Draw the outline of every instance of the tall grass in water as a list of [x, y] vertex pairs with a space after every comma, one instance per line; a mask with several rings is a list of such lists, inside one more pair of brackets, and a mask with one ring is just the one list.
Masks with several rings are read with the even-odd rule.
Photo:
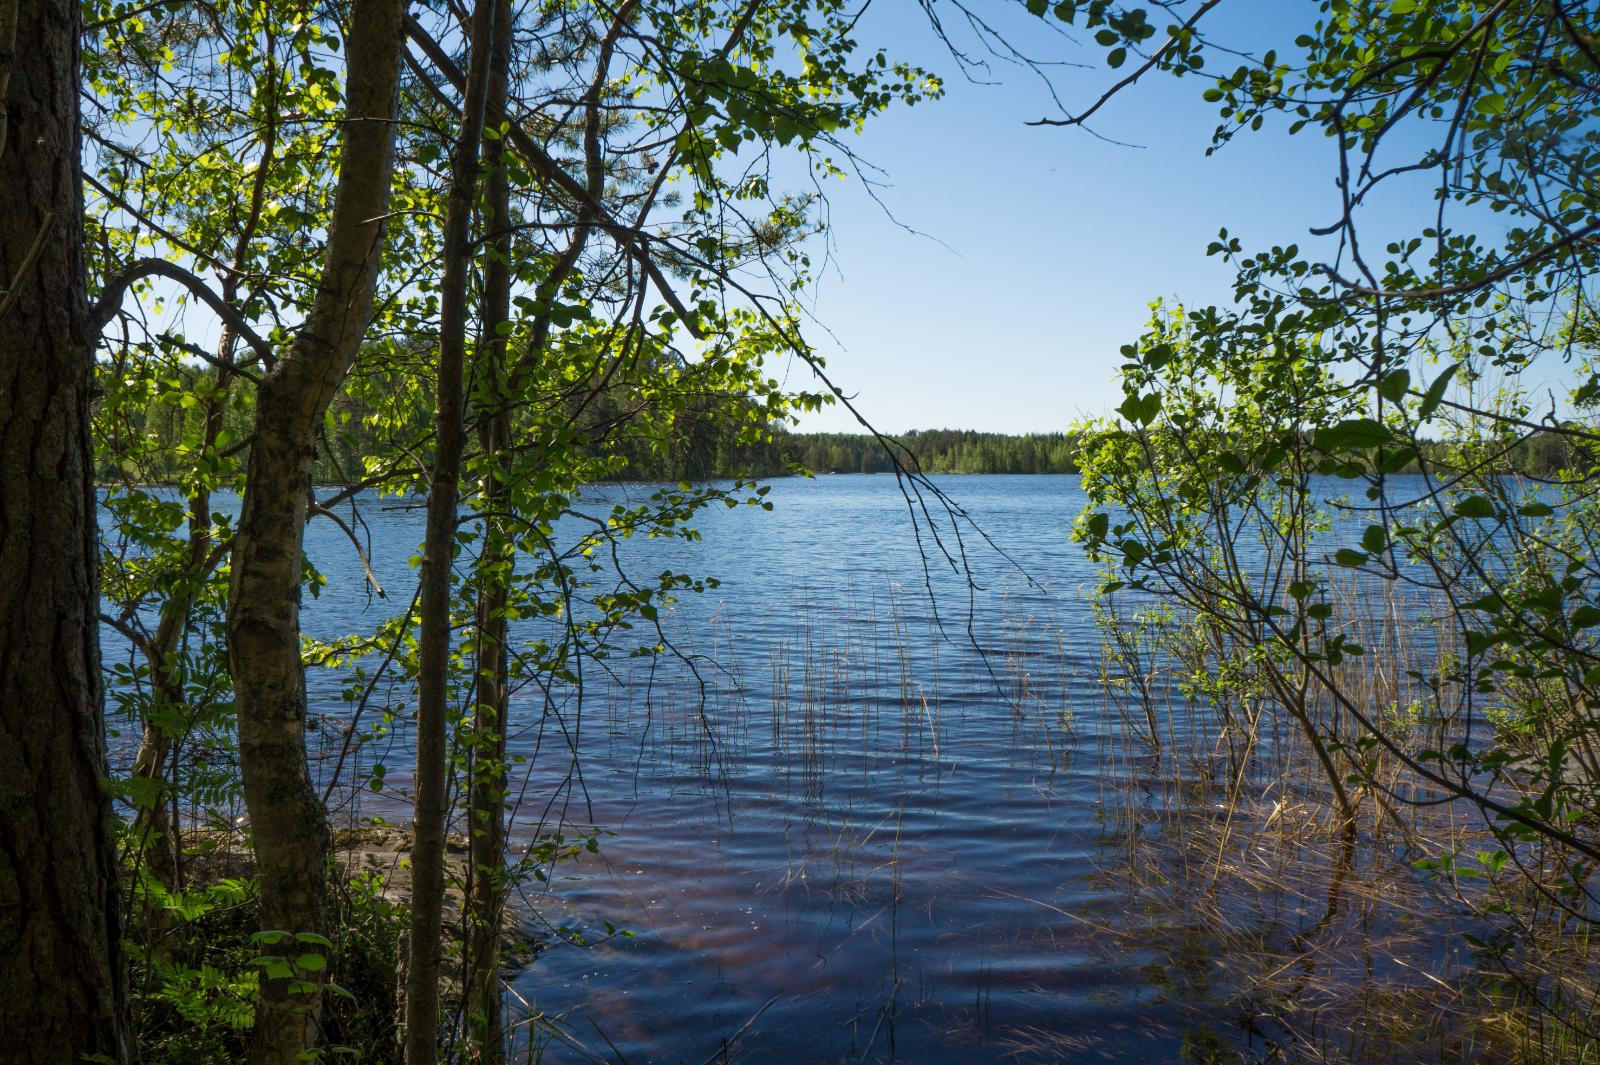
[[[1158, 950], [1150, 978], [1194, 1013], [1186, 1047], [1195, 1061], [1276, 1060], [1347, 1062], [1600, 1062], [1596, 1000], [1600, 965], [1590, 926], [1557, 889], [1563, 856], [1532, 846], [1505, 862], [1479, 811], [1428, 788], [1391, 751], [1354, 741], [1362, 732], [1322, 684], [1304, 684], [1260, 647], [1242, 647], [1202, 620], [1154, 612], [1131, 614], [1101, 605], [1103, 715], [1117, 725], [1098, 749], [1108, 858], [1098, 875], [1125, 895], [1128, 918]], [[1458, 652], [1449, 626], [1430, 624], [1436, 604], [1400, 597], [1391, 586], [1341, 588], [1349, 638], [1366, 653], [1344, 659], [1331, 679], [1345, 698], [1382, 720], [1408, 755], [1458, 742], [1430, 684]]]
[[[1063, 929], [1090, 928], [1112, 958], [1149, 955], [1146, 981], [1193, 1019], [1183, 1030], [1191, 1060], [1600, 1062], [1588, 1036], [1596, 972], [1591, 942], [1528, 889], [1528, 879], [1450, 858], [1488, 849], [1490, 838], [1476, 812], [1453, 803], [1403, 805], [1437, 799], [1387, 753], [1357, 748], [1346, 713], [1320, 689], [1273, 678], [1270, 660], [1187, 618], [1103, 612], [1103, 654], [1071, 657], [1063, 618], [1038, 598], [1000, 597], [976, 627], [984, 658], [972, 653], [959, 626], [941, 633], [917, 592], [872, 594], [830, 589], [799, 593], [773, 612], [759, 639], [717, 618], [681, 648], [697, 666], [633, 660], [617, 684], [596, 684], [588, 694], [582, 758], [632, 768], [652, 786], [695, 790], [720, 803], [729, 775], [770, 774], [772, 788], [797, 800], [813, 841], [781, 857], [773, 885], [881, 916], [899, 943], [902, 896], [917, 874], [905, 861], [900, 818], [861, 796], [878, 790], [891, 766], [961, 762], [963, 737], [1012, 730], [1016, 756], [1098, 768], [1103, 851], [1092, 876], [1123, 901], [1116, 921], [1103, 909], [1061, 917]], [[1436, 605], [1348, 586], [1339, 610], [1366, 653], [1340, 664], [1340, 689], [1380, 715], [1411, 751], [1444, 744], [1440, 716], [1419, 711], [1431, 694], [1410, 672], [1434, 673], [1457, 649], [1447, 627], [1423, 623]], [[947, 989], [891, 952], [881, 986], [864, 986], [850, 1029], [854, 1059], [882, 1053], [910, 1015], [933, 1004], [974, 1037], [1034, 1059], [1093, 1049], [1093, 1039], [1049, 1024], [1027, 1031], [992, 1023], [987, 976], [952, 1010]], [[554, 1016], [512, 997], [519, 1051], [534, 1061], [545, 1047], [564, 1060], [613, 1057], [587, 1018]], [[1343, 783], [1357, 820], [1347, 823], [1311, 736], [1341, 768], [1360, 756], [1377, 788]], [[1494, 951], [1511, 919], [1537, 927], [1503, 957]], [[910, 773], [902, 783], [934, 790], [907, 803], [937, 805], [938, 774]], [[535, 779], [550, 782], [563, 774], [539, 767]], [[549, 797], [534, 787], [541, 812]]]
[[[1051, 771], [1062, 745], [1061, 712], [1069, 700], [1067, 643], [1054, 607], [1035, 598], [1002, 597], [979, 625], [987, 661], [971, 650], [960, 615], [938, 628], [919, 590], [884, 589], [875, 594], [838, 587], [796, 591], [754, 627], [746, 616], [737, 627], [717, 616], [677, 643], [683, 660], [618, 662], [615, 684], [597, 684], [588, 692], [583, 752], [595, 780], [615, 767], [632, 776], [622, 787], [653, 800], [670, 792], [685, 823], [625, 824], [594, 862], [625, 854], [631, 833], [649, 830], [697, 840], [712, 817], [743, 827], [743, 858], [759, 863], [757, 882], [737, 888], [773, 896], [765, 903], [786, 922], [802, 911], [839, 935], [826, 950], [852, 954], [843, 972], [867, 959], [851, 992], [818, 1000], [806, 1018], [839, 1035], [839, 1060], [886, 1060], [909, 1024], [959, 1024], [963, 1040], [982, 1022], [945, 1009], [954, 979], [928, 949], [931, 876], [950, 877], [954, 854], [930, 856], [941, 844], [928, 829], [959, 766], [979, 757]], [[561, 1009], [530, 994], [516, 1032], [528, 1046], [543, 1039], [554, 1057], [616, 1060], [594, 1026], [630, 1056], [642, 1022], [636, 1017], [607, 1016], [593, 1003]], [[729, 959], [726, 980], [807, 984], [815, 978], [788, 953], [758, 955]], [[549, 906], [571, 925], [596, 915], [581, 889]], [[660, 1048], [699, 1061], [698, 1037], [661, 1027], [659, 1037], [685, 1041]], [[962, 1004], [985, 1014], [988, 990], [960, 990]], [[692, 954], [695, 927], [664, 933]], [[621, 925], [640, 925], [637, 913], [603, 913]], [[747, 906], [750, 898], [729, 893], [727, 905]], [[986, 751], [963, 741], [981, 731]], [[697, 895], [729, 888], [701, 883]]]

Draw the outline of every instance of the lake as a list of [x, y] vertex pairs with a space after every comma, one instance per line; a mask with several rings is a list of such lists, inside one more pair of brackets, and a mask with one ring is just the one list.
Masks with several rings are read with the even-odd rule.
[[[964, 546], [979, 591], [972, 596], [923, 529], [926, 572], [905, 500], [891, 475], [772, 481], [772, 510], [710, 508], [698, 522], [702, 541], [628, 541], [622, 564], [648, 574], [665, 568], [718, 577], [722, 585], [664, 610], [662, 628], [680, 654], [588, 664], [582, 700], [523, 689], [514, 702], [510, 751], [520, 756], [515, 845], [552, 833], [600, 832], [599, 853], [563, 862], [524, 890], [550, 945], [514, 983], [518, 996], [552, 1020], [532, 1034], [547, 1061], [687, 1062], [734, 1061], [1141, 1061], [1174, 1059], [1191, 1016], [1149, 977], [1150, 950], [1128, 923], [1129, 890], [1097, 872], [1109, 840], [1100, 767], [1121, 731], [1104, 707], [1099, 638], [1086, 597], [1095, 571], [1070, 540], [1071, 521], [1085, 501], [1075, 476], [976, 476], [936, 478], [993, 544], [966, 530]], [[385, 600], [372, 595], [345, 535], [325, 519], [312, 522], [306, 549], [329, 583], [304, 609], [306, 633], [323, 638], [369, 630], [411, 596], [422, 509], [369, 497], [357, 501]], [[340, 816], [409, 816], [391, 797], [406, 789], [404, 714], [392, 734], [363, 748], [360, 763], [385, 762], [388, 787]], [[324, 744], [347, 713], [345, 673], [314, 669], [308, 681]], [[646, 487], [608, 486], [600, 502], [649, 494]]]

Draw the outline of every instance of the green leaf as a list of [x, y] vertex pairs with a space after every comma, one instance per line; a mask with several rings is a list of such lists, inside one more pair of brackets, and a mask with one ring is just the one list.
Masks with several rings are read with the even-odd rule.
[[1338, 565], [1348, 567], [1358, 567], [1363, 565], [1369, 560], [1369, 556], [1365, 553], [1342, 547], [1335, 552], [1334, 559]]
[[1117, 409], [1127, 421], [1140, 426], [1147, 426], [1155, 420], [1162, 406], [1162, 398], [1158, 392], [1143, 396], [1131, 393]]
[[291, 979], [294, 975], [292, 969], [282, 957], [274, 956], [261, 956], [250, 960], [249, 964], [261, 968], [265, 976], [269, 979]]
[[1450, 382], [1459, 369], [1461, 364], [1457, 363], [1447, 368], [1430, 386], [1418, 410], [1418, 418], [1425, 419], [1431, 416], [1437, 409], [1442, 401], [1445, 392]]
[[1600, 624], [1600, 608], [1586, 604], [1578, 607], [1571, 616], [1571, 624], [1574, 629], [1588, 629]]
[[1453, 511], [1458, 517], [1476, 519], [1492, 518], [1496, 516], [1497, 512], [1492, 502], [1484, 496], [1474, 495], [1458, 501], [1453, 505]]
[[1403, 398], [1410, 386], [1410, 372], [1406, 369], [1402, 368], [1394, 371], [1383, 377], [1377, 386], [1380, 395], [1392, 402], [1397, 403]]
[[1331, 453], [1372, 448], [1394, 440], [1394, 433], [1380, 422], [1370, 418], [1354, 418], [1340, 421], [1334, 425], [1317, 430], [1314, 436], [1314, 443], [1317, 448]]

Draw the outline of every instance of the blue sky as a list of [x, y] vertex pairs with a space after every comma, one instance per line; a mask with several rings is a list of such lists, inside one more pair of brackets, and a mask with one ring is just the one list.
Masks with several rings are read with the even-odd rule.
[[[914, 4], [877, 2], [860, 25], [861, 38], [944, 75], [948, 94], [941, 101], [888, 113], [853, 142], [862, 156], [887, 172], [882, 198], [900, 221], [928, 235], [917, 236], [895, 225], [858, 185], [835, 183], [829, 188], [834, 256], [815, 293], [813, 341], [828, 357], [830, 372], [878, 427], [891, 432], [942, 427], [1014, 432], [1061, 430], [1076, 418], [1104, 413], [1121, 400], [1114, 378], [1118, 347], [1138, 335], [1152, 299], [1163, 296], [1197, 304], [1226, 301], [1231, 274], [1204, 250], [1223, 224], [1249, 247], [1301, 241], [1310, 227], [1335, 217], [1334, 145], [1315, 132], [1292, 137], [1270, 129], [1242, 136], [1208, 159], [1217, 106], [1200, 100], [1207, 80], [1151, 74], [1096, 115], [1095, 131], [1142, 147], [1112, 145], [1082, 130], [1025, 126], [1052, 109], [1041, 84], [1026, 71], [995, 65], [991, 76], [1002, 84], [976, 85], [963, 80]], [[1215, 10], [1214, 32], [1249, 49], [1293, 51], [1292, 40], [1315, 20], [1315, 5], [1303, 0], [1232, 0]], [[1082, 109], [1119, 77], [1103, 65], [1102, 48], [1045, 42], [1040, 51], [1094, 65], [1089, 69], [1058, 69], [1055, 82], [1068, 109]], [[851, 415], [837, 407], [803, 421], [802, 430], [850, 430]], [[1023, 15], [1005, 23], [1039, 39], [1038, 24]]]
[[[831, 238], [812, 298], [810, 340], [827, 357], [830, 374], [878, 429], [956, 428], [1015, 433], [1061, 431], [1079, 419], [1108, 413], [1122, 398], [1115, 380], [1119, 347], [1138, 336], [1157, 297], [1198, 305], [1228, 301], [1232, 272], [1204, 250], [1224, 225], [1250, 248], [1307, 241], [1307, 228], [1334, 220], [1335, 145], [1314, 131], [1290, 138], [1280, 128], [1242, 135], [1208, 158], [1218, 109], [1200, 99], [1209, 79], [1151, 73], [1098, 112], [1093, 131], [1025, 125], [1056, 110], [1035, 74], [994, 61], [983, 84], [967, 80], [914, 0], [871, 0], [857, 28], [864, 53], [880, 46], [943, 77], [947, 95], [936, 102], [892, 109], [850, 142], [863, 161], [879, 168], [881, 206], [854, 180], [826, 184]], [[1104, 49], [1054, 36], [1016, 0], [965, 0], [1016, 42], [1026, 42], [1038, 56], [1078, 64], [1051, 68], [1057, 94], [1070, 110], [1082, 110], [1123, 74], [1104, 66]], [[1316, 0], [1226, 0], [1206, 20], [1213, 38], [1255, 54], [1274, 47], [1287, 54], [1318, 17]], [[1365, 231], [1414, 227], [1416, 212], [1432, 201], [1417, 187], [1366, 210]], [[854, 417], [837, 405], [801, 421], [800, 430], [856, 431]], [[207, 314], [185, 318], [191, 338], [208, 343], [217, 325]], [[930, 0], [953, 30], [960, 24], [951, 0]], [[811, 387], [803, 366], [788, 371], [791, 387]], [[957, 39], [974, 54], [981, 50], [969, 33]], [[1231, 68], [1236, 61], [1218, 55], [1209, 67]], [[800, 170], [792, 188], [805, 192], [808, 176]]]

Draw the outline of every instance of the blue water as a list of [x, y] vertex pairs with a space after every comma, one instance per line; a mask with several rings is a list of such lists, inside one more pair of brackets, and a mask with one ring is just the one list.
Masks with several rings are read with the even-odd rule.
[[[510, 746], [520, 763], [515, 839], [522, 848], [543, 834], [601, 832], [599, 853], [557, 863], [549, 880], [524, 889], [550, 944], [513, 986], [547, 1020], [522, 1029], [550, 1061], [711, 1062], [731, 1039], [735, 1061], [1149, 1061], [1175, 1058], [1183, 1017], [1149, 985], [1142, 944], [1110, 929], [1128, 901], [1092, 874], [1106, 838], [1099, 817], [1101, 755], [1115, 727], [1100, 714], [1099, 642], [1085, 598], [1095, 573], [1068, 536], [1083, 497], [1074, 476], [937, 478], [994, 544], [963, 529], [976, 594], [923, 530], [933, 596], [905, 500], [892, 476], [835, 476], [772, 482], [773, 510], [713, 507], [699, 520], [700, 542], [629, 540], [622, 564], [643, 575], [667, 569], [719, 577], [721, 587], [682, 599], [663, 615], [663, 631], [696, 668], [671, 655], [588, 664], [583, 701], [524, 688], [514, 704]], [[372, 497], [357, 500], [383, 599], [371, 593], [345, 534], [324, 518], [309, 527], [306, 550], [330, 582], [303, 610], [306, 633], [323, 638], [370, 630], [411, 598], [422, 510]], [[388, 787], [341, 814], [404, 819], [406, 690], [395, 684], [381, 694], [399, 711], [389, 738], [372, 741], [350, 765], [389, 764]], [[324, 749], [349, 714], [347, 671], [313, 670], [308, 683]], [[649, 488], [610, 487], [597, 500], [638, 497]], [[958, 553], [950, 525], [941, 524], [944, 549]]]
[[[682, 669], [659, 671], [647, 696], [642, 666], [608, 691], [590, 692], [580, 757], [588, 797], [571, 795], [566, 817], [610, 831], [599, 857], [560, 866], [548, 889], [528, 896], [548, 921], [603, 939], [606, 920], [634, 935], [547, 950], [515, 986], [599, 1058], [635, 1062], [704, 1062], [759, 1012], [735, 1046], [738, 1061], [985, 1061], [1042, 1045], [1038, 1060], [1168, 1057], [1172, 1036], [1143, 1030], [1150, 999], [1133, 954], [1104, 958], [1089, 927], [1115, 907], [1088, 878], [1098, 845], [1095, 683], [1098, 646], [1080, 596], [1094, 575], [1067, 535], [1082, 500], [1074, 478], [969, 477], [940, 482], [1038, 586], [968, 532], [968, 557], [981, 586], [970, 637], [964, 583], [937, 559], [932, 603], [905, 504], [892, 477], [844, 476], [776, 483], [771, 514], [741, 509], [708, 514], [701, 544], [655, 545], [651, 561], [719, 576], [722, 588], [679, 604], [668, 629], [716, 663], [704, 705]], [[546, 795], [572, 759], [546, 748], [528, 793]], [[546, 1048], [552, 1060], [583, 1060], [578, 1050], [556, 1040]]]

